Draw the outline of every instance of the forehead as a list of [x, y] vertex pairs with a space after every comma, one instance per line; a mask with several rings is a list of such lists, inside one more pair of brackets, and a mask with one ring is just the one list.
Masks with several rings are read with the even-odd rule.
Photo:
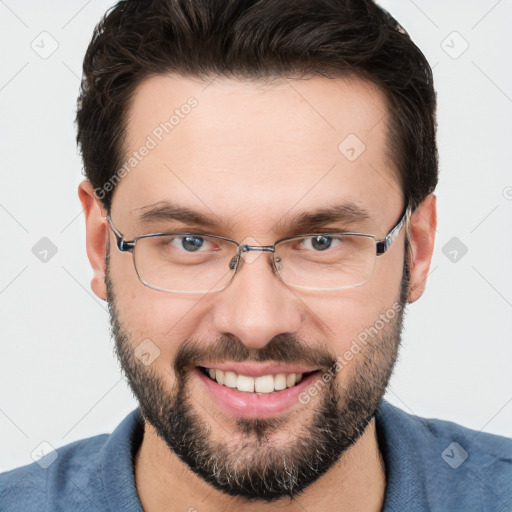
[[396, 171], [388, 157], [386, 104], [383, 94], [372, 84], [358, 79], [338, 78], [283, 79], [276, 83], [220, 78], [207, 82], [171, 75], [150, 77], [138, 86], [130, 104], [124, 148], [125, 170], [114, 194], [112, 210], [114, 214], [134, 217], [144, 206], [166, 201], [190, 208], [231, 225], [244, 224], [253, 229], [265, 231], [277, 220], [320, 208], [347, 202], [361, 206], [378, 217], [387, 209], [400, 210], [403, 204]]

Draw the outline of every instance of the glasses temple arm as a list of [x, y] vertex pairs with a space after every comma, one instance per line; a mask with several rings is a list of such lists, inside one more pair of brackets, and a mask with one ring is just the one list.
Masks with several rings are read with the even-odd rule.
[[105, 219], [107, 220], [110, 227], [116, 239], [116, 243], [119, 250], [123, 252], [128, 251], [128, 252], [133, 250], [135, 246], [135, 242], [129, 242], [125, 241], [123, 236], [117, 229], [114, 225], [109, 215]]
[[398, 236], [410, 215], [412, 210], [410, 206], [407, 206], [404, 210], [398, 222], [397, 223], [383, 240], [379, 240], [376, 245], [377, 255], [381, 255], [387, 251]]

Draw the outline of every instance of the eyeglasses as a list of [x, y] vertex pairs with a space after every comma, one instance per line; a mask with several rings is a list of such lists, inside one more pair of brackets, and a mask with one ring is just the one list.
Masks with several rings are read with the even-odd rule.
[[281, 239], [270, 246], [247, 245], [225, 237], [188, 232], [175, 232], [144, 234], [127, 242], [114, 225], [110, 216], [106, 217], [120, 251], [132, 253], [136, 272], [141, 282], [152, 289], [172, 293], [210, 293], [220, 291], [227, 287], [240, 268], [242, 260], [247, 260], [247, 253], [251, 251], [269, 252], [273, 272], [287, 285], [304, 290], [339, 290], [358, 287], [368, 283], [372, 275], [377, 257], [385, 253], [397, 238], [411, 213], [410, 207], [406, 207], [395, 225], [383, 239], [378, 239], [373, 235], [354, 232], [325, 232], [293, 236]]

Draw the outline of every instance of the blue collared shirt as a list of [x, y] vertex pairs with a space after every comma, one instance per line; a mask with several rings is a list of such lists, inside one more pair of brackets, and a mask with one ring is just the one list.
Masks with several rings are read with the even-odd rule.
[[[413, 416], [383, 401], [376, 414], [376, 423], [379, 445], [386, 467], [386, 493], [383, 512], [508, 512], [512, 511], [512, 439], [471, 430], [450, 422]], [[138, 408], [127, 416], [111, 435], [104, 434], [78, 441], [57, 449], [57, 459], [52, 452], [45, 457], [55, 459], [47, 468], [43, 468], [51, 459], [43, 460], [0, 474], [0, 511], [7, 512], [109, 511], [114, 512], [143, 511], [134, 481], [134, 457], [143, 438], [143, 424]]]

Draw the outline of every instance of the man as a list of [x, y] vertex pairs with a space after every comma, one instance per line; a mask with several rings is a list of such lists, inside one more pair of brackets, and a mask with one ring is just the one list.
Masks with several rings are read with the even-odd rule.
[[145, 2], [127, 1], [118, 3], [98, 26], [86, 55], [77, 115], [78, 138], [88, 179], [78, 188], [86, 219], [88, 255], [94, 272], [92, 290], [109, 304], [117, 353], [139, 405], [110, 436], [99, 436], [59, 448], [57, 460], [45, 470], [35, 464], [1, 475], [2, 510], [128, 510], [163, 511], [271, 510], [403, 511], [511, 510], [512, 443], [504, 438], [473, 431], [454, 424], [410, 416], [382, 400], [397, 356], [404, 308], [423, 294], [433, 249], [436, 217], [437, 152], [435, 138], [435, 96], [429, 64], [402, 28], [372, 1], [274, 0], [221, 2], [154, 0]]

